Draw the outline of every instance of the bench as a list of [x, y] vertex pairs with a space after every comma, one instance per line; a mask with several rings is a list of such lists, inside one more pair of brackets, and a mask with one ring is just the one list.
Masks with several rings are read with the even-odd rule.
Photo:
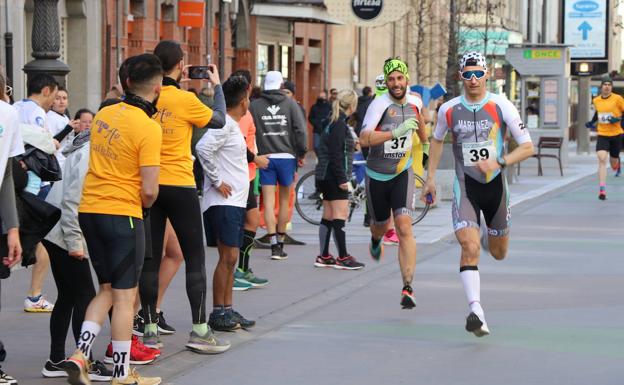
[[[563, 172], [561, 158], [561, 150], [563, 142], [563, 137], [540, 137], [537, 147], [537, 154], [532, 155], [533, 158], [537, 158], [538, 162], [538, 176], [543, 176], [543, 171], [541, 162], [542, 158], [553, 158], [558, 160], [560, 171], [561, 176], [563, 176]], [[548, 150], [557, 150], [557, 153], [551, 153], [553, 152], [545, 153], [541, 151], [545, 149]], [[517, 175], [520, 175], [520, 164], [518, 164], [518, 170]]]

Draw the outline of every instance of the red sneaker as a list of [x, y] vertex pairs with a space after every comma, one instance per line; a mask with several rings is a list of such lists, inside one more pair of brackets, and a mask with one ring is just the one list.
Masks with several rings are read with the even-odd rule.
[[[130, 356], [130, 364], [135, 365], [143, 365], [148, 364], [152, 362], [158, 357], [155, 353], [146, 351], [141, 349], [139, 345], [135, 342], [136, 336], [133, 336], [131, 347]], [[112, 343], [109, 343], [107, 350], [105, 355], [104, 362], [108, 364], [113, 364], [113, 356]]]
[[138, 349], [143, 351], [154, 355], [158, 358], [161, 354], [161, 350], [156, 348], [152, 348], [147, 346], [142, 343], [141, 339], [134, 335], [132, 337], [132, 345]]
[[399, 243], [399, 239], [397, 234], [393, 227], [386, 232], [386, 233], [383, 238], [383, 243], [386, 245], [398, 245]]

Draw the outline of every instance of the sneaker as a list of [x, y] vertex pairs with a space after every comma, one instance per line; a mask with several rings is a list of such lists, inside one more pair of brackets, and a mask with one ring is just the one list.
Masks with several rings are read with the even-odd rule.
[[112, 377], [112, 371], [106, 367], [106, 366], [103, 362], [96, 360], [91, 363], [90, 368], [88, 372], [89, 379], [94, 382], [106, 382], [111, 381]]
[[478, 337], [482, 337], [491, 334], [484, 319], [481, 319], [478, 315], [473, 312], [471, 312], [468, 316], [466, 320], [466, 325], [465, 327], [466, 331], [470, 332], [474, 334]]
[[266, 286], [269, 282], [269, 280], [255, 276], [255, 275], [252, 270], [253, 269], [249, 269], [245, 272], [237, 268], [235, 272], [235, 278], [238, 279], [236, 275], [238, 273], [242, 273], [242, 278], [239, 279], [241, 279], [248, 283], [252, 285], [253, 288], [257, 288]]
[[163, 380], [159, 377], [143, 377], [132, 367], [128, 376], [124, 379], [119, 379], [115, 378], [111, 380], [111, 385], [159, 385]]
[[191, 331], [189, 340], [186, 346], [191, 351], [202, 354], [216, 354], [224, 352], [228, 350], [231, 346], [229, 341], [217, 339], [212, 330], [208, 330], [206, 334], [202, 336], [199, 335], [193, 331]]
[[234, 310], [230, 313], [230, 315], [232, 320], [240, 325], [240, 327], [244, 329], [248, 329], [254, 326], [255, 326], [256, 322], [252, 320], [245, 319], [241, 314]]
[[398, 236], [396, 232], [392, 227], [391, 229], [387, 231], [383, 238], [383, 243], [386, 245], [397, 245], [399, 244], [399, 240]]
[[40, 294], [39, 296], [32, 299], [28, 296], [24, 301], [24, 312], [43, 313], [48, 313], [52, 311], [55, 305], [51, 303], [44, 298], [43, 294]]
[[77, 349], [69, 359], [67, 359], [63, 365], [68, 375], [68, 382], [73, 385], [90, 385], [90, 380], [88, 374], [89, 368], [90, 370], [88, 359], [84, 355], [81, 350]]
[[401, 299], [401, 305], [403, 309], [411, 309], [415, 307], [416, 303], [415, 298], [413, 294], [413, 291], [410, 285], [405, 285], [402, 290]]
[[176, 329], [168, 324], [167, 323], [164, 317], [164, 314], [161, 310], [158, 314], [158, 330], [160, 334], [166, 335], [170, 335], [175, 334], [176, 330]]
[[599, 199], [602, 200], [606, 200], [606, 192], [604, 191], [600, 191], [599, 194]]
[[43, 377], [48, 378], [54, 378], [67, 377], [68, 375], [65, 369], [65, 365], [66, 361], [64, 360], [55, 363], [48, 359], [44, 365], [42, 372]]
[[143, 336], [144, 330], [144, 319], [142, 316], [142, 308], [134, 317], [132, 334], [139, 337]]
[[227, 313], [219, 314], [212, 312], [209, 316], [208, 324], [213, 330], [220, 331], [233, 331], [240, 328], [242, 326], [238, 322], [234, 321], [233, 317]]
[[130, 345], [136, 349], [137, 349], [153, 355], [157, 357], [158, 358], [161, 354], [161, 350], [158, 348], [153, 348], [145, 346], [140, 339], [136, 336], [132, 336], [132, 345]]
[[325, 267], [335, 267], [336, 263], [336, 261], [333, 257], [332, 255], [324, 256], [320, 256], [319, 254], [316, 259], [313, 266], [322, 268]]
[[11, 376], [7, 374], [1, 369], [0, 370], [0, 384], [6, 384], [17, 385], [18, 383], [16, 379]]
[[158, 332], [155, 333], [151, 332], [145, 331], [142, 338], [142, 342], [145, 347], [153, 349], [159, 349], [163, 346], [162, 342], [159, 337]]
[[288, 254], [283, 251], [283, 244], [281, 243], [277, 243], [279, 244], [275, 244], [271, 245], [271, 257], [269, 257], [273, 260], [283, 260], [288, 258]]
[[245, 280], [235, 278], [233, 284], [233, 290], [236, 291], [245, 291], [250, 289], [254, 286], [253, 285]]
[[344, 257], [345, 258], [339, 257], [337, 258], [334, 266], [336, 269], [349, 270], [355, 270], [363, 268], [365, 266], [364, 264], [357, 261], [356, 260], [353, 256], [349, 255], [348, 255]]
[[[156, 349], [152, 349], [148, 348], [141, 344], [137, 337], [133, 335], [130, 353], [130, 364], [135, 365], [144, 365], [148, 364], [152, 362], [160, 355], [160, 351]], [[105, 354], [104, 362], [108, 364], [113, 364], [113, 354], [112, 343], [109, 343], [107, 350]], [[157, 351], [158, 355], [154, 352]]]
[[369, 251], [371, 256], [376, 262], [380, 261], [383, 255], [383, 243], [381, 240], [377, 242], [377, 245], [374, 245], [374, 243], [371, 238], [371, 241], [369, 245]]

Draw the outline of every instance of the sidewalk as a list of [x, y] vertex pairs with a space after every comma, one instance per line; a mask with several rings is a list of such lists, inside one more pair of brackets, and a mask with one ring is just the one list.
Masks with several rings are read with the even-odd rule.
[[[371, 234], [362, 225], [362, 211], [348, 225], [347, 234], [350, 252], [367, 264], [366, 269], [350, 272], [313, 268], [313, 261], [318, 252], [317, 227], [305, 223], [295, 214], [293, 221], [293, 238], [305, 241], [308, 245], [286, 247], [290, 259], [283, 261], [270, 261], [267, 250], [254, 250], [251, 263], [255, 273], [272, 281], [267, 288], [234, 293], [234, 306], [244, 315], [259, 322], [254, 330], [219, 334], [223, 338], [229, 339], [234, 347], [224, 355], [202, 356], [184, 350], [190, 328], [190, 318], [183, 274], [178, 274], [171, 285], [163, 305], [167, 321], [179, 330], [175, 335], [162, 337], [165, 344], [162, 356], [155, 364], [138, 369], [142, 374], [163, 376], [163, 384], [185, 384], [189, 376], [205, 374], [209, 365], [236, 353], [239, 346], [257, 342], [283, 326], [356, 292], [374, 282], [385, 281], [400, 282], [394, 247], [387, 248], [385, 260], [376, 265], [368, 258], [367, 245]], [[0, 338], [4, 343], [8, 352], [7, 361], [1, 364], [4, 370], [18, 379], [21, 385], [64, 384], [64, 379], [43, 379], [40, 373], [49, 351], [49, 314], [27, 314], [22, 311], [23, 300], [30, 281], [30, 270], [23, 269], [13, 273], [11, 278], [2, 282], [2, 311], [0, 315]], [[510, 187], [514, 206], [557, 192], [581, 180], [592, 177], [596, 170], [595, 155], [578, 156], [571, 154], [569, 165], [561, 178], [551, 159], [545, 162], [544, 176], [537, 177], [537, 167], [532, 159], [523, 164], [522, 175]], [[448, 248], [450, 241], [437, 242], [452, 234], [450, 207], [450, 201], [443, 201], [429, 212], [423, 221], [414, 227], [419, 246], [418, 257], [419, 262], [427, 260], [442, 249]], [[96, 359], [102, 359], [111, 332], [106, 323], [93, 349]], [[210, 294], [213, 269], [216, 263], [216, 249], [207, 249], [206, 265]], [[267, 370], [279, 370], [280, 352], [267, 352]], [[49, 274], [45, 289], [51, 301], [56, 297], [53, 281]], [[67, 346], [67, 354], [73, 349], [69, 338]], [[211, 301], [207, 300], [208, 310], [211, 311]]]

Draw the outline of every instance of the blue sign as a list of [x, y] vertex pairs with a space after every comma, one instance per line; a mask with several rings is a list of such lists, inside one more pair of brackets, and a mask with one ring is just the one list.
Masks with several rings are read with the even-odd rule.
[[572, 59], [607, 59], [607, 53], [606, 45], [607, 37], [607, 0], [565, 0], [564, 17], [564, 44], [571, 45], [570, 51]]

